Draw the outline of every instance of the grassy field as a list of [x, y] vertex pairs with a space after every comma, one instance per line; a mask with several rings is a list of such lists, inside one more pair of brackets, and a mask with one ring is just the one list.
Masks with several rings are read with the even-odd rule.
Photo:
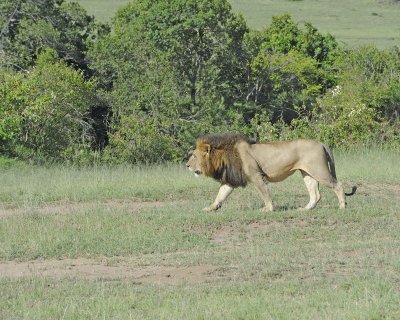
[[[333, 2], [329, 0], [303, 0], [299, 1], [281, 0], [263, 0], [259, 1], [249, 0], [230, 0], [234, 10], [243, 14], [251, 28], [259, 29], [270, 24], [272, 16], [280, 15], [284, 13], [290, 13], [297, 22], [309, 21], [323, 33], [332, 33], [339, 41], [351, 46], [372, 43], [381, 48], [400, 45], [400, 3], [389, 0], [356, 0], [352, 1], [340, 0]], [[129, 2], [128, 0], [109, 1], [103, 0], [78, 0], [90, 13], [104, 21], [109, 21], [119, 7]]]
[[322, 188], [322, 199], [316, 210], [305, 212], [294, 209], [307, 203], [307, 193], [299, 174], [281, 183], [271, 185], [273, 200], [278, 211], [271, 213], [260, 213], [261, 201], [253, 187], [236, 190], [218, 213], [204, 213], [200, 210], [212, 201], [219, 185], [210, 179], [200, 177], [196, 179], [180, 166], [154, 167], [134, 167], [52, 168], [20, 166], [0, 170], [0, 319], [396, 319], [400, 319], [400, 220], [399, 211], [400, 191], [399, 152], [374, 150], [357, 153], [337, 153], [336, 158], [338, 175], [348, 190], [354, 184], [358, 185], [357, 195], [349, 198], [347, 210], [337, 210], [337, 198], [329, 189]]

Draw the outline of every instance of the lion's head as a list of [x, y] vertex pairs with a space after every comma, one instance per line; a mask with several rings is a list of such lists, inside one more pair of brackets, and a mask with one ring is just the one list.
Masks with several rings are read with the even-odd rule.
[[231, 134], [229, 135], [207, 135], [200, 137], [196, 140], [196, 148], [189, 159], [186, 165], [188, 169], [198, 175], [203, 174], [206, 176], [210, 176], [224, 184], [228, 184], [233, 187], [244, 186], [247, 184], [247, 180], [244, 174], [243, 169], [242, 161], [235, 144], [242, 141], [250, 144], [254, 142], [243, 136], [236, 134]]

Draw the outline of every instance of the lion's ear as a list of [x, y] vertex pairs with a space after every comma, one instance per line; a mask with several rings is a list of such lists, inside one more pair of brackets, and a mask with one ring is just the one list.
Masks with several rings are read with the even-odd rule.
[[209, 155], [211, 151], [211, 145], [207, 144], [202, 144], [201, 148], [206, 155]]
[[209, 144], [207, 144], [201, 141], [202, 142], [200, 142], [196, 145], [196, 149], [197, 149], [203, 153], [206, 154], [210, 154], [211, 150], [211, 145]]

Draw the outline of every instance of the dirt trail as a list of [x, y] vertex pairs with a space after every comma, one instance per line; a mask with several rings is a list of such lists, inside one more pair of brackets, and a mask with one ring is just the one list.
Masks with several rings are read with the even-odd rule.
[[380, 183], [364, 183], [360, 185], [359, 189], [356, 194], [360, 194], [367, 195], [374, 193], [378, 194], [381, 196], [383, 195], [391, 197], [390, 196], [400, 197], [400, 184]]
[[102, 201], [78, 202], [71, 202], [63, 201], [48, 203], [38, 206], [23, 206], [15, 208], [8, 208], [0, 204], [0, 219], [16, 215], [21, 215], [38, 214], [42, 215], [57, 214], [72, 214], [82, 210], [101, 207], [109, 209], [124, 209], [129, 213], [134, 213], [147, 208], [156, 208], [175, 205], [179, 202], [169, 201], [145, 201], [142, 199], [134, 199], [114, 199]]
[[75, 259], [51, 260], [37, 260], [25, 262], [6, 262], [0, 263], [0, 278], [16, 278], [33, 277], [37, 276], [42, 277], [47, 277], [60, 279], [65, 278], [75, 278], [89, 280], [95, 280], [99, 279], [106, 280], [125, 280], [134, 281], [140, 283], [165, 284], [176, 284], [182, 282], [187, 282], [200, 283], [210, 281], [214, 281], [217, 277], [216, 272], [219, 266], [207, 265], [177, 266], [138, 266], [133, 264], [128, 258], [115, 264], [110, 264], [104, 261], [81, 258]]
[[[175, 284], [183, 282], [201, 283], [217, 279], [216, 270], [221, 267], [210, 265], [174, 266], [152, 265], [144, 265], [140, 259], [125, 257], [117, 257], [118, 262], [109, 262], [114, 259], [86, 259], [88, 258], [36, 260], [25, 262], [8, 261], [0, 262], [0, 278], [20, 278], [29, 277], [74, 278], [89, 280], [126, 280], [140, 283], [163, 284]], [[158, 208], [168, 206], [175, 206], [181, 202], [167, 201], [144, 201], [140, 199], [111, 199], [113, 200], [85, 202], [61, 202], [47, 203], [41, 206], [34, 207], [30, 206], [11, 208], [0, 206], [0, 219], [16, 215], [23, 215], [38, 214], [42, 215], [55, 214], [73, 214], [80, 211], [93, 208], [122, 209], [128, 213], [135, 213], [148, 208]]]

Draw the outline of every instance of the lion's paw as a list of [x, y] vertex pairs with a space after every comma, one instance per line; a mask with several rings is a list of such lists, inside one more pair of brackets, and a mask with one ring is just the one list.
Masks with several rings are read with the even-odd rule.
[[274, 210], [273, 206], [268, 206], [270, 207], [265, 207], [261, 208], [261, 212], [270, 212]]
[[211, 206], [203, 208], [203, 212], [209, 212], [218, 210], [221, 206], [211, 205]]

